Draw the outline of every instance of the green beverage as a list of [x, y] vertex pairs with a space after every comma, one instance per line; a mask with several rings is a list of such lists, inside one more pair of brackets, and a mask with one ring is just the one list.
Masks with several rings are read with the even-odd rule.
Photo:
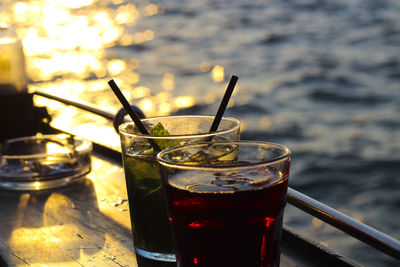
[[157, 151], [153, 150], [152, 144], [156, 143], [160, 149], [164, 149], [190, 143], [195, 143], [207, 140], [235, 140], [239, 139], [240, 122], [235, 119], [229, 118], [223, 118], [217, 132], [208, 133], [214, 117], [210, 116], [169, 116], [152, 118], [141, 120], [151, 135], [143, 135], [136, 128], [132, 122], [122, 124], [119, 128], [128, 196], [130, 211], [132, 231], [136, 253], [144, 257], [160, 261], [175, 261], [175, 255], [171, 233], [161, 181], [159, 165], [156, 160]]
[[136, 249], [140, 248], [146, 251], [156, 251], [162, 253], [173, 253], [172, 240], [169, 223], [165, 218], [167, 217], [165, 206], [165, 202], [161, 184], [160, 173], [158, 165], [153, 156], [139, 155], [130, 156], [126, 155], [123, 160], [125, 168], [128, 197], [129, 201], [130, 213], [135, 215], [132, 218], [132, 228], [135, 233], [134, 238]]

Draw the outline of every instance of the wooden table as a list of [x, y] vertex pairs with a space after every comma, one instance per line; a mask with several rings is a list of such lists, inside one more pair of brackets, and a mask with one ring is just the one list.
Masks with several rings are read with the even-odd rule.
[[129, 213], [123, 171], [119, 164], [113, 164], [98, 157], [92, 156], [92, 172], [81, 182], [59, 189], [28, 193], [0, 191], [0, 255], [8, 264], [16, 266], [32, 265], [73, 266], [135, 266], [136, 259], [131, 238]]
[[[143, 267], [154, 266], [177, 266], [173, 264], [161, 264], [136, 256], [133, 246], [127, 197], [123, 169], [121, 165], [120, 155], [116, 152], [100, 149], [95, 147], [92, 159], [92, 171], [81, 182], [57, 189], [33, 192], [17, 192], [0, 190], [0, 266], [135, 266]], [[290, 232], [284, 231], [284, 237], [282, 249], [281, 266], [318, 266], [325, 261], [325, 251], [294, 236]], [[340, 258], [332, 257], [334, 263], [338, 260], [343, 263]], [[349, 266], [345, 264], [331, 266]]]

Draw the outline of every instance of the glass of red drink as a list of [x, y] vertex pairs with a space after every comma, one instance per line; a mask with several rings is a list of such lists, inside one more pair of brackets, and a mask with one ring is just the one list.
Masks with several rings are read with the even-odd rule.
[[244, 266], [248, 267], [255, 266], [279, 266], [280, 256], [280, 250], [279, 245], [282, 227], [283, 213], [286, 201], [291, 154], [290, 150], [282, 145], [264, 142], [250, 141], [230, 141], [228, 142], [213, 142], [181, 146], [162, 151], [157, 155], [157, 159], [161, 166], [163, 182], [167, 201], [169, 219], [173, 232], [177, 262], [179, 267], [198, 266]]

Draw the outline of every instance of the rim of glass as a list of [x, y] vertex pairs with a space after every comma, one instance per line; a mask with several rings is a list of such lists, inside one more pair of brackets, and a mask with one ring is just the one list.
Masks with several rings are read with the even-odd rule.
[[[177, 169], [188, 170], [197, 170], [212, 171], [216, 170], [221, 171], [226, 171], [231, 170], [236, 168], [245, 169], [264, 166], [274, 164], [291, 157], [292, 154], [289, 148], [283, 145], [275, 143], [262, 141], [240, 140], [228, 140], [230, 141], [207, 142], [198, 143], [192, 144], [188, 144], [167, 149], [162, 151], [158, 153], [156, 157], [158, 162], [162, 165], [168, 167], [172, 167]], [[267, 147], [272, 147], [277, 148], [282, 150], [282, 155], [266, 160], [254, 162], [251, 162], [245, 165], [239, 164], [236, 165], [234, 164], [227, 166], [223, 166], [217, 165], [213, 166], [201, 164], [195, 165], [189, 165], [180, 163], [170, 160], [164, 158], [165, 155], [172, 152], [184, 149], [204, 146], [212, 144], [222, 145], [233, 144], [252, 146], [256, 147], [261, 145]]]
[[[135, 138], [160, 139], [180, 139], [184, 138], [191, 139], [189, 138], [209, 137], [226, 134], [238, 130], [240, 127], [240, 121], [232, 117], [222, 117], [221, 122], [222, 120], [229, 121], [235, 123], [235, 126], [229, 129], [223, 130], [218, 130], [212, 133], [206, 132], [208, 133], [190, 134], [173, 135], [163, 136], [157, 136], [147, 135], [139, 133], [134, 133], [128, 132], [123, 129], [126, 125], [133, 124], [135, 123], [133, 121], [125, 122], [119, 126], [119, 132], [125, 134], [123, 135], [129, 136]], [[140, 120], [143, 122], [160, 119], [169, 119], [190, 118], [199, 119], [203, 118], [211, 119], [211, 123], [214, 117], [215, 116], [207, 115], [179, 115], [177, 116], [161, 116], [142, 119]]]
[[[73, 137], [74, 140], [82, 141], [81, 145], [76, 146], [75, 150], [78, 154], [91, 152], [92, 148], [92, 142], [88, 140], [78, 136], [67, 134], [60, 133], [62, 134], [51, 134], [36, 136], [21, 137], [8, 139], [2, 144], [20, 142], [22, 141], [39, 140], [43, 139], [44, 140], [48, 139], [51, 140], [55, 138], [62, 139]], [[0, 158], [7, 159], [34, 159], [41, 158], [49, 156], [67, 156], [71, 154], [67, 152], [59, 152], [55, 153], [40, 153], [32, 154], [10, 155], [4, 154], [0, 156]]]

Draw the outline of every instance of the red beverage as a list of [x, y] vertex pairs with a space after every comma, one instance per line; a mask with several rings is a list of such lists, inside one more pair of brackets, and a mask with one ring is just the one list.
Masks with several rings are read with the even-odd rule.
[[180, 171], [168, 177], [167, 193], [169, 208], [170, 220], [174, 231], [178, 265], [182, 267], [195, 266], [213, 267], [238, 266], [242, 267], [261, 266], [279, 266], [280, 253], [279, 246], [288, 181], [288, 175], [270, 167], [262, 167], [233, 172], [216, 173], [204, 171]]

